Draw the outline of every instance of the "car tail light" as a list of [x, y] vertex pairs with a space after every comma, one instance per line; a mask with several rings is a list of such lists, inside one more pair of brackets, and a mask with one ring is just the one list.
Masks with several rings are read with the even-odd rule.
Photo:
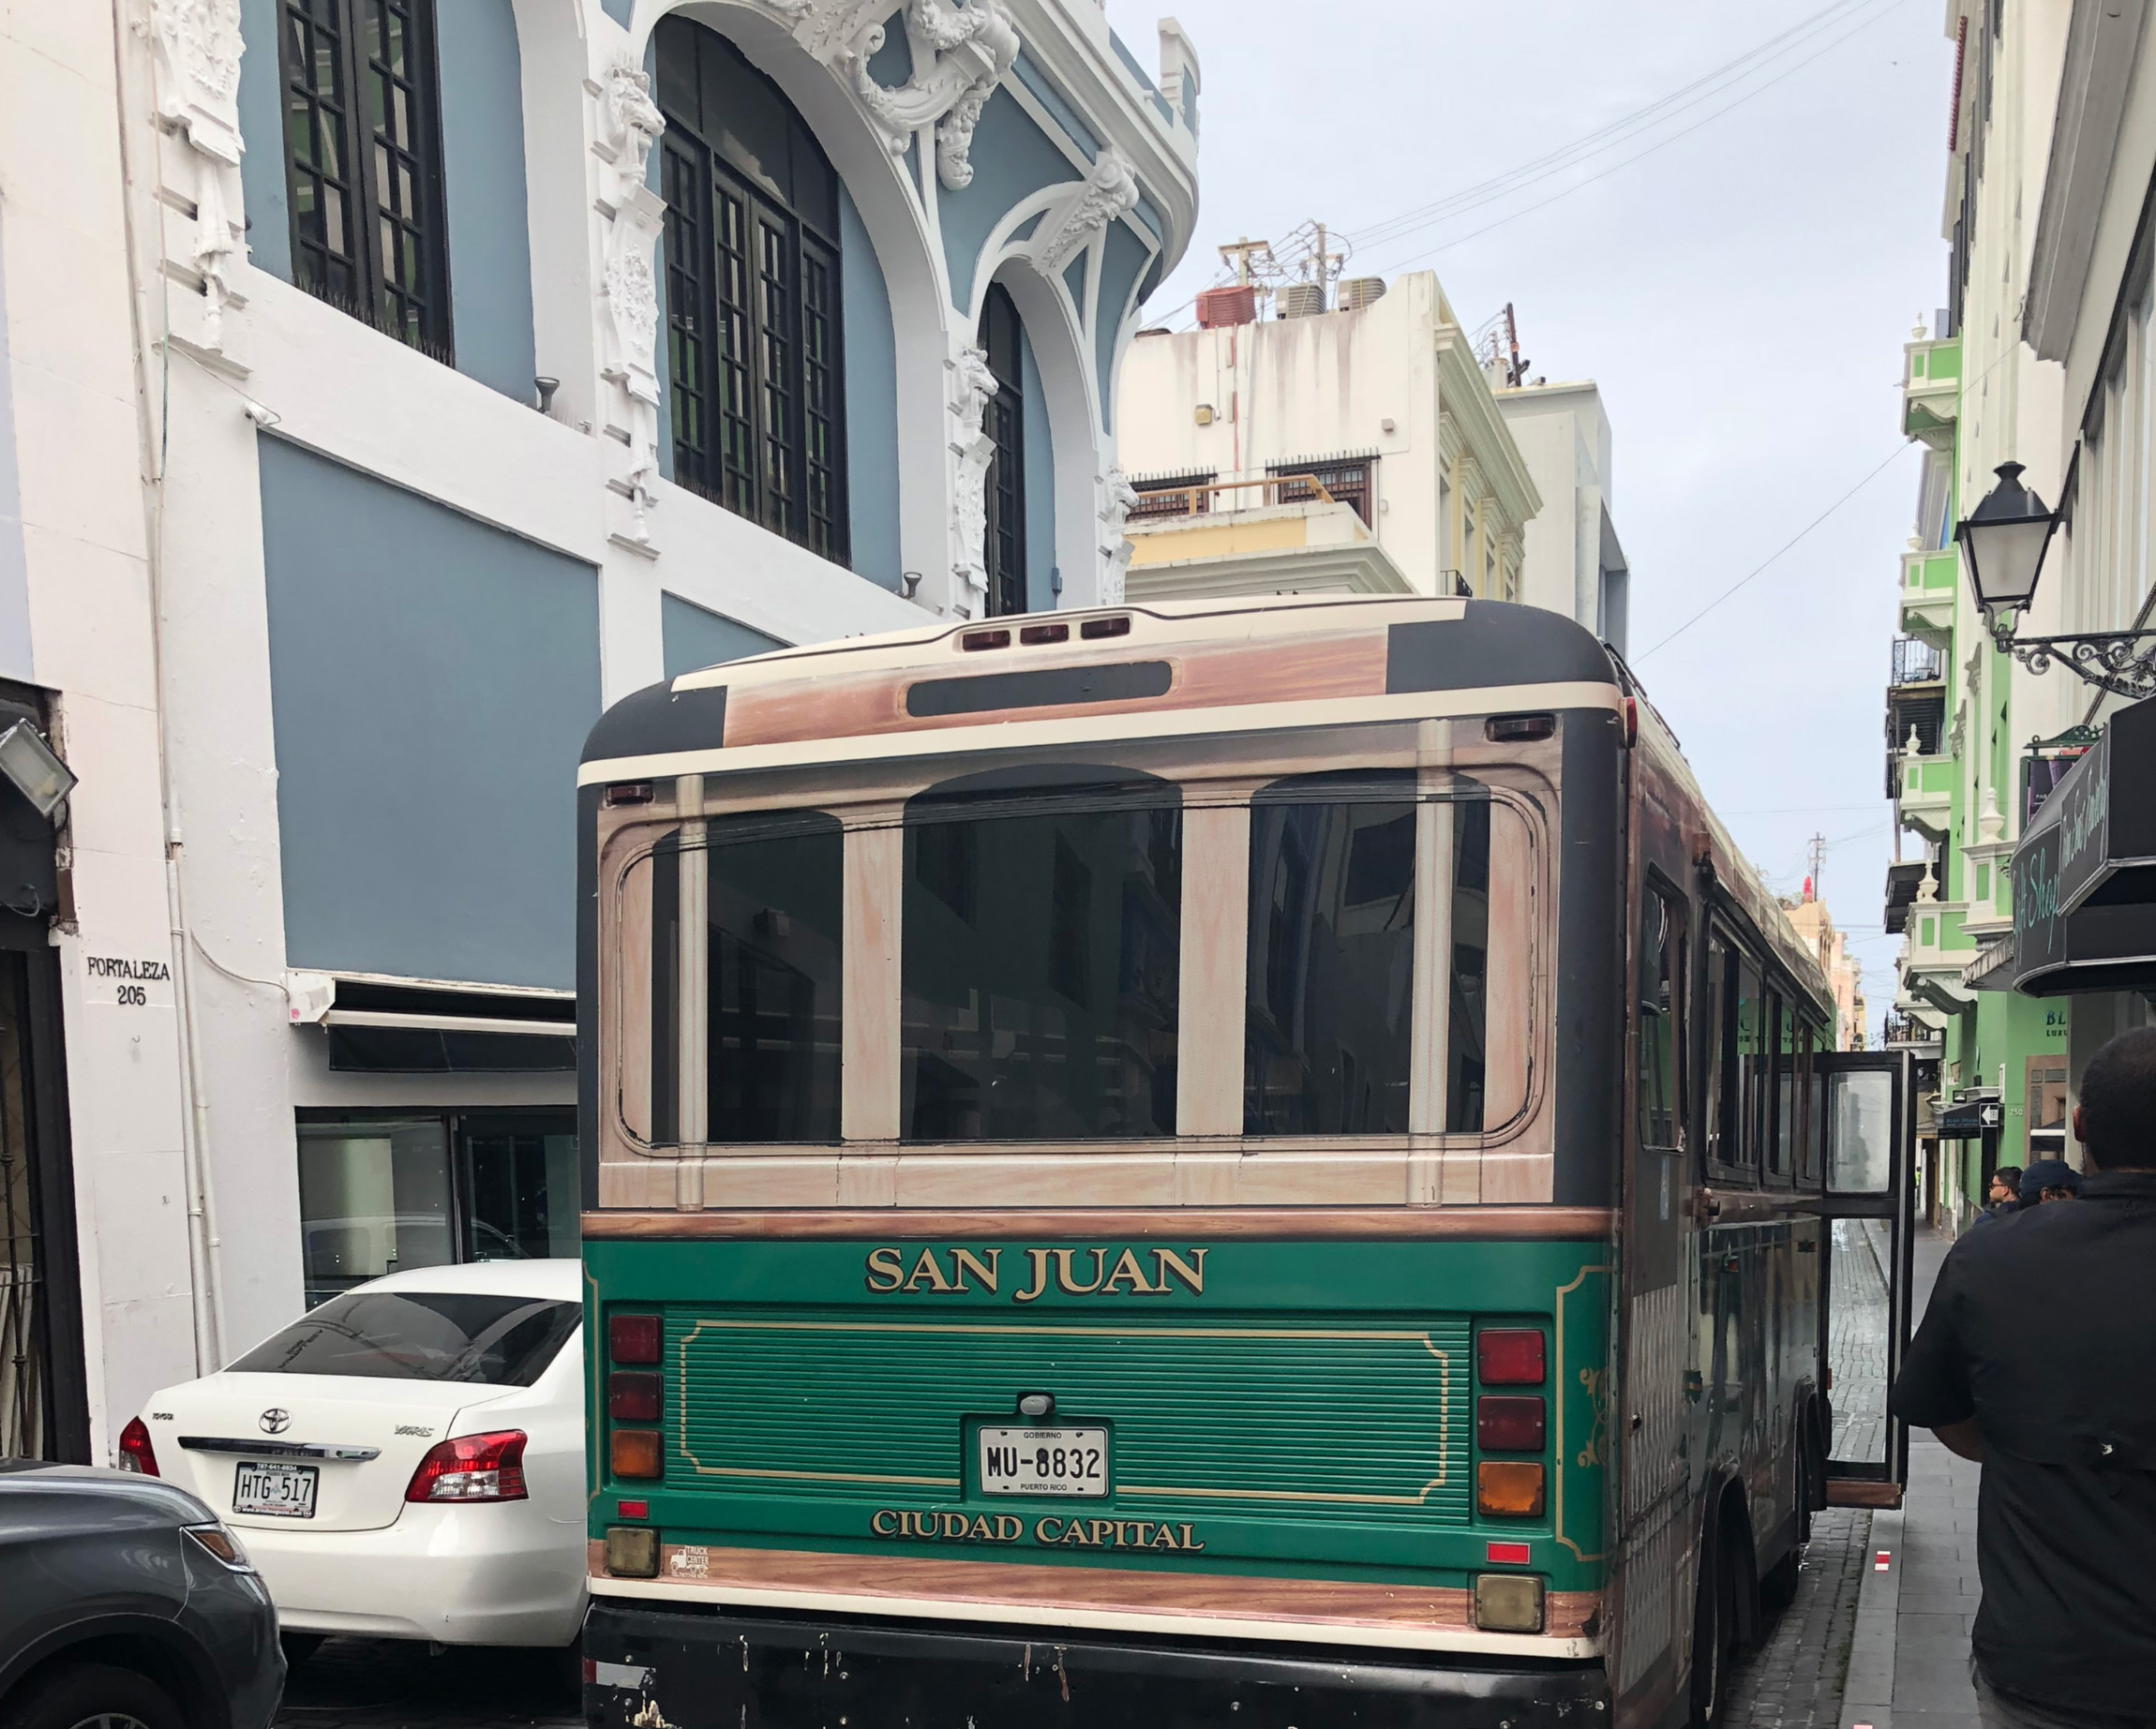
[[528, 1438], [524, 1432], [511, 1430], [451, 1438], [437, 1444], [421, 1459], [404, 1496], [407, 1502], [475, 1501], [504, 1501], [529, 1498], [521, 1459]]
[[610, 1435], [609, 1457], [612, 1473], [618, 1477], [635, 1479], [656, 1479], [663, 1474], [660, 1434], [655, 1430], [636, 1429], [616, 1429]]
[[618, 1314], [610, 1317], [608, 1323], [608, 1347], [611, 1359], [618, 1364], [654, 1364], [661, 1361], [661, 1319], [654, 1315]]
[[1525, 1452], [1541, 1452], [1545, 1443], [1545, 1403], [1540, 1395], [1484, 1395], [1476, 1403], [1477, 1445], [1484, 1450]]
[[616, 1421], [657, 1422], [661, 1415], [662, 1392], [660, 1377], [655, 1373], [616, 1371], [608, 1377], [608, 1406], [610, 1417]]
[[1476, 1467], [1476, 1508], [1481, 1514], [1515, 1517], [1537, 1517], [1544, 1512], [1545, 1471], [1542, 1463], [1504, 1460], [1481, 1460]]
[[1546, 1375], [1544, 1334], [1537, 1329], [1491, 1329], [1478, 1334], [1476, 1341], [1476, 1370], [1479, 1379], [1489, 1385], [1540, 1385]]
[[129, 1420], [118, 1438], [117, 1468], [155, 1477], [160, 1475], [150, 1434], [142, 1419], [138, 1416]]
[[1488, 1573], [1475, 1576], [1474, 1595], [1474, 1621], [1479, 1630], [1537, 1634], [1544, 1629], [1544, 1590], [1542, 1578], [1533, 1575]]
[[1531, 1550], [1528, 1543], [1492, 1542], [1486, 1544], [1486, 1561], [1492, 1565], [1527, 1565], [1531, 1560]]
[[1130, 616], [1125, 615], [1087, 619], [1080, 624], [1081, 638], [1089, 640], [1130, 634], [1131, 627]]

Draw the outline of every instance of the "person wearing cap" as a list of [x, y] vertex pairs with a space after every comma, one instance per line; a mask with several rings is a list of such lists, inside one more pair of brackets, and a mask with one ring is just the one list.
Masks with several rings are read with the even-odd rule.
[[2022, 1170], [2019, 1166], [2002, 1165], [1995, 1170], [1988, 1185], [1986, 1205], [1978, 1212], [1971, 1225], [2012, 1215], [2019, 1209], [2018, 1192]]
[[2082, 1175], [2062, 1159], [2043, 1159], [2032, 1162], [2021, 1175], [2018, 1185], [2018, 1210], [2026, 1211], [2046, 1202], [2078, 1198], [2082, 1189]]
[[[1983, 1461], [1976, 1541], [1983, 1595], [1974, 1624], [1971, 1670], [1982, 1722], [1993, 1729], [2156, 1729], [2156, 1027], [2116, 1037], [2089, 1061], [2073, 1125], [2089, 1164], [2075, 1205], [2025, 1204], [2009, 1229], [1967, 1233], [1949, 1252], [1890, 1397], [1890, 1409], [1964, 1457]], [[2025, 1171], [2041, 1194], [2072, 1188], [2043, 1166]]]

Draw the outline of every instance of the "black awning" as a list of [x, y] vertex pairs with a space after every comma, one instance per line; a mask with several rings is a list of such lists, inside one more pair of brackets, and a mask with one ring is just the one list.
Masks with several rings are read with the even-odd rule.
[[2156, 989], [2156, 698], [2119, 711], [2094, 744], [2045, 800], [2014, 854], [2014, 989], [2039, 997], [2081, 991]]
[[1971, 1100], [1951, 1106], [1939, 1112], [1937, 1121], [1937, 1137], [1942, 1140], [1962, 1140], [1978, 1139], [1986, 1129], [1998, 1129], [2002, 1124], [2002, 1107], [1999, 1100]]

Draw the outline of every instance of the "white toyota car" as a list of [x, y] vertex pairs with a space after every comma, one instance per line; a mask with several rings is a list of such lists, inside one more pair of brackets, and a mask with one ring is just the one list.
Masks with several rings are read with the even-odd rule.
[[331, 1298], [218, 1373], [157, 1393], [121, 1437], [121, 1463], [178, 1483], [238, 1530], [270, 1590], [285, 1634], [397, 1637], [444, 1644], [566, 1647], [578, 1634], [585, 1604], [586, 1547], [579, 1262], [520, 1259], [412, 1271], [373, 1280]]

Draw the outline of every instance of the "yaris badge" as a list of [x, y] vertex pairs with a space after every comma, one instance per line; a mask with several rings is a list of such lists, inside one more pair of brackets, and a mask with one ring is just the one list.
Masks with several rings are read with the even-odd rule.
[[260, 1426], [266, 1434], [277, 1435], [285, 1432], [290, 1426], [291, 1419], [289, 1411], [281, 1408], [271, 1408], [263, 1411], [259, 1420]]

